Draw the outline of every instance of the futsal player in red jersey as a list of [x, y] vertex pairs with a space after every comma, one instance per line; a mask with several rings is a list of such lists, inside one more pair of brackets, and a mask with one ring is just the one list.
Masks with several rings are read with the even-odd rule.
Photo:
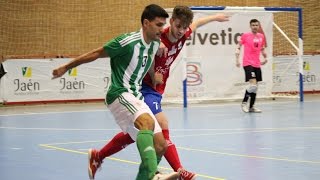
[[[179, 172], [181, 180], [193, 180], [197, 177], [195, 173], [185, 170], [180, 161], [175, 144], [170, 140], [169, 131], [168, 120], [161, 108], [162, 95], [165, 90], [167, 80], [169, 76], [170, 67], [182, 49], [186, 41], [197, 28], [210, 22], [215, 21], [222, 22], [230, 20], [228, 15], [220, 14], [210, 15], [199, 19], [193, 22], [193, 13], [189, 7], [185, 6], [176, 6], [173, 11], [172, 17], [170, 19], [170, 26], [164, 29], [161, 35], [161, 44], [157, 54], [153, 65], [143, 80], [141, 91], [144, 97], [144, 100], [154, 114], [162, 129], [163, 134], [167, 142], [168, 146], [167, 150], [164, 155], [168, 162], [170, 164], [174, 171]], [[97, 157], [97, 162], [102, 162], [103, 159], [117, 152], [134, 142], [129, 135], [122, 132], [120, 132], [107, 144], [100, 150], [93, 149], [89, 150], [91, 157]]]

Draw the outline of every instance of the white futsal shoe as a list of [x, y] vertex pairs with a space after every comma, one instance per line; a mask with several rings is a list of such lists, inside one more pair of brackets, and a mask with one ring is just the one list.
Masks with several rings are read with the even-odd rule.
[[249, 111], [249, 109], [246, 102], [242, 102], [241, 107], [242, 111], [246, 113], [250, 112]]
[[179, 177], [179, 173], [177, 172], [173, 172], [168, 174], [163, 174], [159, 173], [154, 176], [152, 180], [177, 180]]
[[259, 113], [263, 112], [259, 109], [253, 106], [252, 108], [249, 108], [249, 112], [255, 113]]

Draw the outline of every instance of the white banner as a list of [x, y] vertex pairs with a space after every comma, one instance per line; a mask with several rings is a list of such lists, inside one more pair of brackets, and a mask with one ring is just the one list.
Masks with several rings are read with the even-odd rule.
[[50, 101], [79, 100], [104, 99], [105, 95], [105, 91], [108, 85], [110, 78], [110, 71], [109, 60], [105, 59], [99, 59], [91, 63], [84, 64], [70, 70], [63, 76], [57, 79], [51, 80], [52, 76], [51, 74], [53, 69], [70, 60], [70, 59], [21, 59], [17, 60], [9, 60], [5, 62], [5, 67], [8, 73], [3, 78], [1, 85], [2, 86], [1, 90], [4, 90], [3, 97], [4, 101], [9, 102], [22, 102], [37, 101], [46, 102]]
[[[3, 99], [7, 103], [45, 102], [57, 101], [90, 100], [103, 100], [110, 80], [110, 68], [108, 59], [102, 59], [77, 67], [66, 73], [63, 77], [51, 81], [51, 74], [53, 69], [70, 60], [68, 59], [41, 59], [35, 60], [21, 59], [19, 60], [7, 60], [3, 64], [8, 73], [1, 78], [0, 89], [0, 103]], [[231, 62], [229, 69], [236, 72], [225, 71], [225, 75], [218, 67], [215, 67], [209, 63], [203, 65], [201, 59], [197, 58], [189, 58], [187, 66], [188, 72], [188, 93], [190, 102], [195, 99], [202, 100], [208, 99], [215, 95], [223, 95], [224, 92], [222, 88], [227, 87], [233, 87], [229, 82], [224, 79], [239, 79], [239, 85], [231, 89], [225, 89], [225, 99], [232, 95], [226, 94], [228, 92], [239, 93], [241, 97], [243, 92], [241, 88], [243, 84], [241, 81], [244, 77], [242, 70], [237, 68]], [[297, 61], [295, 61], [293, 56], [274, 57], [273, 70], [273, 92], [292, 92], [299, 90], [299, 75], [297, 65]], [[304, 88], [305, 92], [320, 92], [320, 55], [316, 56], [303, 56], [304, 62]], [[181, 67], [184, 61], [178, 61], [173, 68], [170, 80], [167, 86], [165, 101], [172, 100], [169, 102], [178, 101], [182, 102], [182, 72], [177, 72], [177, 68]], [[211, 74], [217, 74], [213, 71], [220, 71], [222, 72], [211, 78]], [[217, 87], [208, 93], [212, 96], [207, 95], [208, 88]], [[212, 82], [217, 82], [220, 87], [214, 84], [209, 84]], [[216, 68], [213, 70], [204, 66]], [[231, 78], [227, 76], [235, 75]], [[236, 90], [241, 92], [235, 92]]]
[[[187, 86], [188, 100], [200, 100], [229, 99], [242, 98], [246, 87], [244, 72], [243, 68], [237, 68], [235, 65], [235, 50], [239, 39], [242, 33], [251, 31], [249, 21], [254, 18], [260, 21], [266, 37], [267, 45], [272, 44], [273, 31], [273, 17], [272, 13], [260, 13], [248, 12], [246, 13], [235, 13], [231, 16], [230, 21], [221, 23], [219, 22], [212, 22], [199, 28], [192, 34], [191, 39], [187, 41], [183, 50], [184, 54], [180, 55], [180, 59], [185, 59], [187, 68]], [[182, 100], [182, 87], [179, 82], [183, 77], [182, 73], [183, 69], [182, 63], [176, 61], [171, 70], [171, 76], [168, 83], [164, 99], [168, 101]], [[262, 67], [263, 82], [259, 84], [259, 97], [270, 96], [272, 87], [272, 63], [270, 62]], [[195, 20], [201, 17], [207, 16], [209, 12], [195, 12]], [[267, 49], [268, 58], [272, 56], [272, 46], [268, 46]]]
[[[273, 92], [278, 93], [283, 93], [298, 92], [300, 87], [299, 76], [299, 68], [298, 57], [290, 56], [281, 56], [274, 58], [273, 69]], [[303, 80], [304, 92], [309, 93], [315, 92], [318, 93], [320, 92], [320, 56], [305, 55], [303, 58], [303, 70], [304, 68], [303, 76]]]

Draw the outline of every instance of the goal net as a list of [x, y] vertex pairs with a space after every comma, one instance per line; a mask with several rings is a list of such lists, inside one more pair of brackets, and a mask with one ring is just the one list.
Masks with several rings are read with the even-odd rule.
[[[186, 107], [186, 102], [199, 102], [224, 100], [234, 100], [242, 98], [247, 85], [244, 81], [244, 70], [235, 66], [235, 50], [242, 33], [250, 31], [250, 27], [249, 23], [251, 19], [258, 19], [261, 23], [262, 31], [265, 35], [267, 44], [266, 50], [268, 58], [268, 63], [261, 67], [262, 71], [263, 81], [259, 83], [258, 94], [258, 98], [271, 98], [276, 96], [293, 97], [297, 97], [304, 98], [299, 93], [302, 89], [302, 60], [301, 19], [301, 9], [297, 8], [273, 8], [251, 7], [192, 7], [194, 14], [194, 21], [207, 15], [222, 12], [230, 14], [230, 21], [226, 22], [211, 22], [197, 29], [186, 43], [183, 50], [171, 68], [171, 74], [166, 91], [164, 95], [164, 102], [184, 102]], [[167, 10], [172, 13], [172, 8]]]

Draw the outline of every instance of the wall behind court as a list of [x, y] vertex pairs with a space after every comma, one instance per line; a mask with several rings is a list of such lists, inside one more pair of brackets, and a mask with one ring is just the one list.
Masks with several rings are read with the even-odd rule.
[[[0, 0], [0, 56], [17, 55], [38, 55], [42, 56], [55, 55], [78, 55], [100, 46], [113, 37], [125, 32], [129, 32], [134, 31], [140, 28], [140, 16], [142, 11], [145, 6], [151, 3], [155, 3], [167, 8], [171, 8], [177, 5], [200, 6], [265, 6], [290, 7], [303, 7], [304, 43], [304, 48], [305, 54], [316, 53], [320, 53], [320, 5], [319, 0], [310, 0], [306, 1], [298, 0], [237, 0], [184, 0], [183, 4], [178, 0], [120, 0], [116, 1], [104, 0], [57, 0], [53, 1], [13, 0]], [[289, 23], [285, 20], [280, 25], [285, 26]], [[274, 49], [276, 49], [279, 44], [274, 44]]]

